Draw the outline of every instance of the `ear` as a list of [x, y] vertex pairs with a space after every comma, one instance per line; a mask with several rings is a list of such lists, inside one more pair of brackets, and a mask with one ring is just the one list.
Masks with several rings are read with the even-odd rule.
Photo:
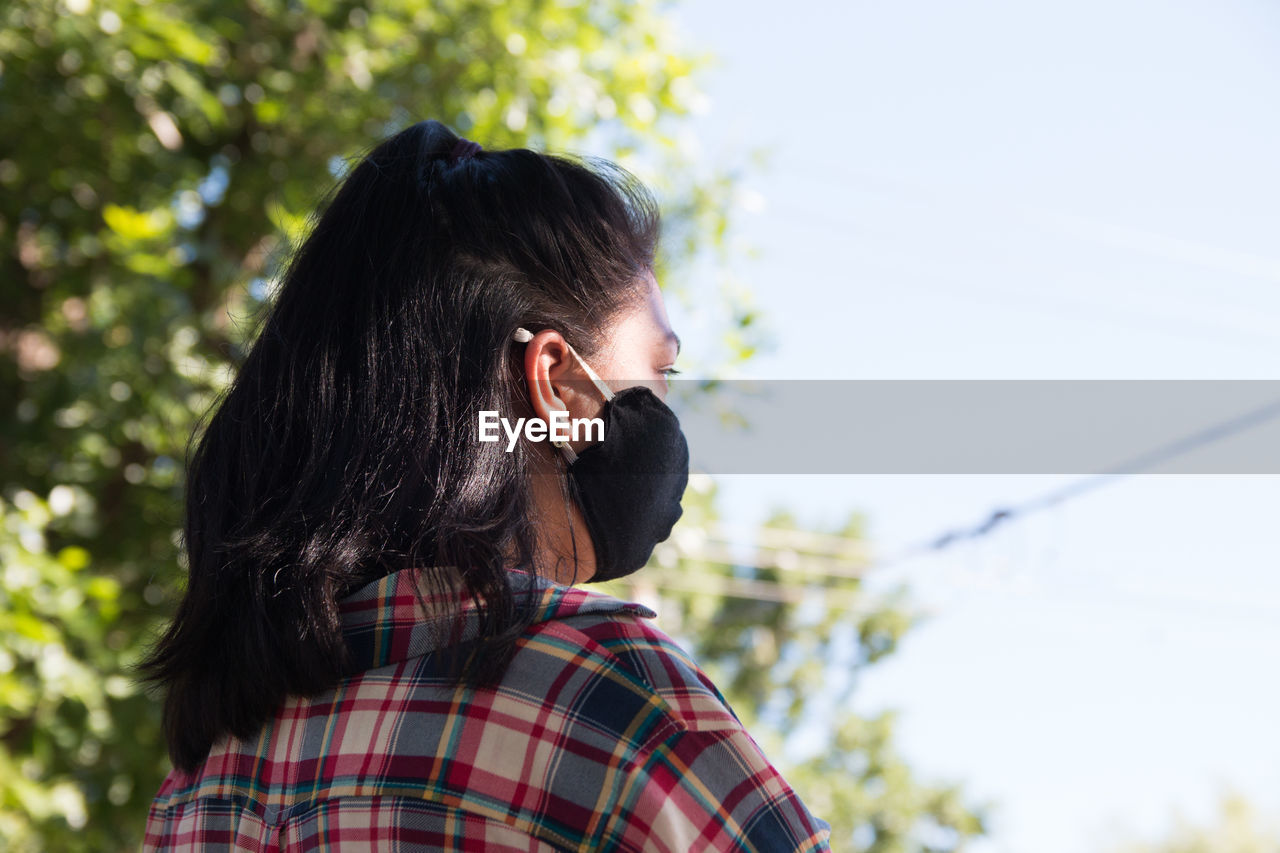
[[549, 422], [553, 410], [567, 411], [570, 419], [597, 417], [603, 407], [599, 392], [578, 364], [562, 335], [550, 329], [537, 332], [525, 346], [524, 367], [531, 407], [535, 416]]

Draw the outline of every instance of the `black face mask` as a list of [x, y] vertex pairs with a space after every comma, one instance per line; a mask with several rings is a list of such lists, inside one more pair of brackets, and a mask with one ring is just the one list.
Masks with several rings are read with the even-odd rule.
[[[667, 539], [682, 513], [681, 498], [687, 485], [689, 456], [687, 442], [675, 413], [647, 387], [636, 386], [614, 393], [570, 345], [570, 349], [606, 400], [600, 416], [604, 421], [604, 439], [577, 454], [563, 442], [553, 442], [567, 458], [570, 492], [583, 514], [595, 548], [596, 571], [589, 582], [607, 581], [631, 574], [646, 564], [656, 544]], [[516, 340], [528, 340], [531, 334], [519, 329]]]

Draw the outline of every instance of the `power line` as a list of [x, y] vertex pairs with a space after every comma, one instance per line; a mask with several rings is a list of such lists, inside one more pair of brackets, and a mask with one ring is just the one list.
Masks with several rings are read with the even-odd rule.
[[[854, 616], [867, 616], [901, 606], [901, 603], [867, 595], [859, 591], [771, 580], [742, 578], [712, 573], [701, 573], [694, 577], [684, 570], [678, 572], [652, 566], [641, 578], [628, 578], [617, 581], [632, 590], [631, 595], [643, 598], [666, 592], [678, 592], [800, 605], [819, 597], [823, 605]], [[1216, 615], [1221, 618], [1253, 618], [1274, 626], [1280, 610], [1243, 603], [1136, 592], [1131, 589], [1120, 589], [1106, 596], [1108, 603], [1114, 604], [1125, 598], [1130, 606], [1189, 611], [1202, 615]], [[980, 592], [1003, 592], [1019, 597], [1049, 598], [1056, 603], [1094, 604], [1099, 596], [1081, 595], [1079, 590], [1048, 590], [1041, 588], [1023, 588], [998, 585], [963, 584], [976, 587]], [[700, 554], [681, 554], [687, 559], [736, 567], [759, 568], [752, 563], [740, 561], [719, 563]], [[911, 613], [928, 616], [937, 614], [937, 608], [916, 602], [907, 607]]]
[[950, 530], [905, 549], [894, 557], [874, 562], [869, 568], [880, 569], [923, 554], [943, 550], [959, 542], [985, 537], [999, 527], [1015, 519], [1054, 507], [1115, 482], [1149, 470], [1191, 452], [1280, 417], [1280, 399], [1228, 420], [1158, 448], [1137, 455], [1101, 473], [1081, 478], [1060, 488], [1052, 490], [1013, 506], [995, 508], [981, 521], [973, 525]]
[[[1200, 339], [1218, 342], [1236, 341], [1241, 334], [1257, 337], [1268, 336], [1267, 315], [1259, 316], [1256, 311], [1245, 316], [1220, 316], [1223, 310], [1217, 302], [1209, 306], [1188, 293], [1183, 300], [1160, 305], [1156, 313], [1132, 305], [1127, 307], [1110, 300], [1084, 298], [1073, 289], [1031, 289], [965, 281], [961, 292], [957, 287], [956, 264], [946, 264], [885, 246], [884, 241], [864, 240], [847, 250], [860, 266], [867, 269], [910, 274], [894, 276], [895, 285], [954, 296], [958, 293], [998, 298], [1003, 308], [1038, 314], [1059, 314], [1066, 311], [1094, 322], [1105, 322], [1123, 327], [1151, 331], [1166, 331], [1173, 326]], [[797, 209], [785, 219], [811, 229], [818, 228], [847, 240], [851, 231], [865, 234], [866, 229], [859, 225]]]
[[[820, 594], [824, 605], [856, 615], [871, 615], [893, 606], [890, 602], [873, 601], [863, 594], [851, 591], [783, 583], [776, 581], [742, 578], [707, 573], [691, 579], [687, 574], [660, 569], [647, 571], [645, 581], [660, 591], [678, 591], [732, 597], [751, 600], [803, 605], [813, 594]], [[629, 581], [630, 586], [638, 586], [640, 581]]]
[[[997, 508], [975, 525], [949, 530], [907, 547], [891, 558], [871, 559], [865, 542], [836, 534], [766, 526], [749, 530], [756, 541], [747, 555], [731, 547], [743, 540], [731, 534], [732, 526], [717, 523], [704, 528], [681, 532], [655, 550], [659, 565], [673, 565], [677, 559], [757, 569], [775, 569], [831, 579], [860, 581], [865, 575], [929, 553], [939, 552], [962, 542], [983, 538], [1008, 522], [1063, 504], [1122, 479], [1127, 478], [1280, 417], [1280, 399], [1124, 461], [1099, 474], [1084, 477], [1010, 507]], [[703, 574], [695, 582], [665, 570], [656, 578], [664, 588], [692, 592], [800, 604], [810, 593], [821, 592], [825, 601], [844, 594], [829, 587]], [[839, 603], [849, 611], [874, 612], [878, 607], [855, 601], [856, 593]]]
[[[1179, 262], [1193, 262], [1222, 271], [1274, 281], [1280, 280], [1280, 258], [1200, 242], [1167, 234], [1145, 230], [1038, 205], [1029, 205], [1017, 198], [993, 196], [988, 187], [978, 191], [974, 188], [957, 185], [942, 189], [897, 177], [889, 177], [871, 172], [836, 168], [837, 176], [843, 178], [848, 184], [915, 203], [942, 204], [962, 209], [964, 218], [971, 218], [976, 208], [1017, 223], [1034, 221], [1075, 237], [1124, 248]], [[825, 165], [821, 179], [824, 188], [830, 187], [831, 169]]]
[[[969, 526], [948, 530], [910, 545], [891, 557], [872, 559], [864, 542], [837, 535], [778, 527], [742, 528], [757, 536], [757, 550], [773, 550], [805, 557], [805, 570], [815, 574], [853, 579], [928, 553], [943, 550], [960, 542], [981, 538], [1013, 520], [1060, 505], [1109, 484], [1150, 470], [1182, 456], [1273, 420], [1280, 418], [1280, 399], [1151, 450], [1136, 455], [1100, 473], [1087, 476], [1012, 506], [995, 508], [981, 521]], [[734, 558], [716, 543], [733, 543], [740, 540], [727, 535], [730, 526], [717, 524], [694, 532], [686, 540], [677, 534], [675, 541], [683, 550], [705, 554], [711, 562]], [[787, 569], [795, 566], [795, 559], [775, 556], [759, 567]]]
[[[759, 568], [768, 568], [786, 571], [802, 571], [827, 577], [854, 580], [860, 579], [869, 560], [869, 550], [865, 542], [851, 538], [776, 527], [761, 527], [750, 532], [754, 539], [749, 564]], [[672, 548], [683, 556], [719, 563], [743, 563], [741, 537], [734, 537], [729, 531], [733, 528], [717, 524], [703, 530], [698, 529], [675, 534]]]

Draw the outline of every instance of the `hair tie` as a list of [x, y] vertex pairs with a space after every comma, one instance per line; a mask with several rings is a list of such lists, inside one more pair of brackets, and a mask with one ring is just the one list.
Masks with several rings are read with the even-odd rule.
[[481, 145], [465, 138], [459, 138], [455, 144], [450, 154], [451, 162], [456, 163], [470, 158], [477, 153], [483, 150]]

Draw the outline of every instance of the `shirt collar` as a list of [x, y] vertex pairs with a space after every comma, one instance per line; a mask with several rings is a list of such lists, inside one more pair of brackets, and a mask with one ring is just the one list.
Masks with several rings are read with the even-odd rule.
[[[462, 593], [455, 594], [454, 607], [460, 606], [463, 616], [460, 635], [458, 621], [440, 616], [439, 608], [446, 603], [446, 596], [421, 593], [424, 609], [414, 588], [414, 570], [403, 569], [373, 581], [340, 601], [339, 607], [345, 641], [352, 654], [351, 672], [377, 668], [429, 653], [450, 644], [475, 639], [479, 632], [478, 610], [474, 600]], [[646, 606], [600, 593], [567, 586], [521, 571], [512, 571], [509, 577], [518, 602], [523, 601], [528, 590], [535, 611], [534, 624], [586, 613], [630, 613], [645, 618], [655, 618], [655, 612]]]

